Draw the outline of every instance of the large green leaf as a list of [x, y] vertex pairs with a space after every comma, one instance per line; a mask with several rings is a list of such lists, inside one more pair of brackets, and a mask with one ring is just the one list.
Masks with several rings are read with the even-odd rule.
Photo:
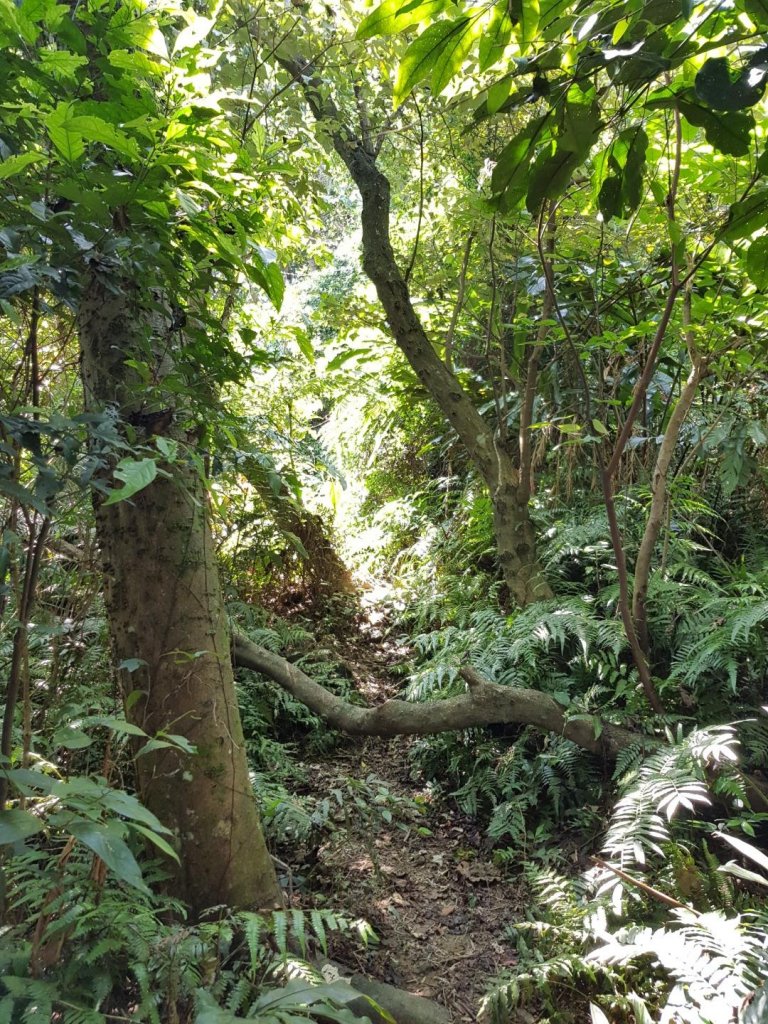
[[440, 21], [430, 26], [415, 39], [411, 43], [406, 50], [398, 68], [394, 89], [394, 104], [397, 108], [410, 94], [415, 86], [432, 72], [444, 51], [451, 50], [455, 40], [463, 37], [470, 19], [464, 16], [457, 19]]
[[92, 738], [81, 730], [70, 726], [65, 726], [55, 731], [52, 741], [54, 746], [74, 750], [87, 748], [93, 743]]
[[72, 123], [75, 117], [74, 110], [74, 104], [70, 102], [60, 102], [54, 110], [44, 119], [44, 123], [52, 142], [61, 155], [69, 162], [75, 162], [83, 155], [85, 148], [83, 138], [79, 130]]
[[0, 181], [9, 178], [17, 174], [28, 166], [36, 162], [39, 162], [45, 159], [44, 154], [33, 151], [29, 151], [24, 153], [11, 156], [0, 162]]
[[111, 505], [129, 498], [143, 489], [153, 482], [157, 474], [157, 463], [151, 458], [136, 460], [126, 458], [121, 460], [115, 468], [114, 475], [117, 479], [123, 481], [123, 486], [110, 492], [103, 505]]
[[761, 236], [752, 243], [747, 254], [747, 271], [750, 278], [759, 290], [768, 289], [768, 236]]
[[755, 124], [753, 116], [736, 110], [727, 114], [716, 113], [698, 105], [684, 101], [679, 101], [679, 108], [684, 117], [695, 127], [703, 127], [707, 141], [717, 150], [727, 155], [740, 156], [747, 155], [751, 149], [751, 134]]
[[44, 826], [40, 819], [30, 812], [17, 809], [0, 811], [0, 845], [16, 843], [25, 839], [41, 831]]
[[729, 242], [748, 237], [768, 223], [768, 188], [765, 187], [731, 206], [727, 222], [720, 235], [722, 239]]
[[596, 103], [565, 102], [562, 118], [562, 132], [559, 138], [559, 145], [563, 150], [567, 150], [577, 155], [583, 159], [587, 156], [599, 132], [601, 125], [598, 107]]
[[122, 837], [123, 827], [114, 822], [99, 823], [82, 818], [69, 818], [64, 826], [73, 836], [91, 849], [121, 881], [145, 893], [150, 892], [144, 882], [137, 861]]
[[509, 15], [507, 0], [501, 0], [493, 7], [490, 20], [486, 30], [481, 37], [479, 45], [479, 71], [484, 71], [501, 59], [510, 41], [512, 32], [512, 21]]
[[385, 0], [377, 8], [365, 17], [358, 27], [356, 35], [358, 39], [365, 39], [377, 36], [387, 36], [396, 34], [412, 26], [431, 19], [445, 8], [447, 0], [418, 0], [408, 3], [403, 0]]
[[580, 155], [553, 143], [539, 154], [532, 168], [526, 198], [526, 207], [531, 214], [537, 215], [545, 199], [559, 196], [567, 187], [571, 180], [573, 173], [582, 161]]
[[753, 68], [745, 68], [737, 78], [733, 78], [728, 59], [724, 57], [715, 57], [707, 60], [696, 75], [695, 82], [696, 96], [714, 110], [733, 111], [751, 107], [760, 101], [765, 90], [765, 83], [761, 75], [753, 84]]
[[609, 175], [603, 181], [598, 196], [598, 207], [605, 223], [609, 222], [614, 217], [621, 215], [623, 207], [622, 201], [623, 183], [623, 178], [615, 175]]
[[434, 95], [438, 95], [461, 68], [476, 38], [477, 19], [458, 19], [457, 24], [464, 21], [464, 28], [451, 35], [446, 45], [442, 48], [435, 61], [431, 82], [431, 90]]
[[505, 207], [509, 210], [514, 203], [513, 197], [522, 198], [526, 191], [529, 162], [532, 158], [536, 140], [541, 136], [547, 119], [546, 115], [531, 122], [506, 145], [499, 155], [491, 177], [491, 187], [494, 195], [505, 197]]
[[[523, 53], [534, 39], [538, 28], [541, 13], [539, 0], [509, 0], [509, 10], [512, 21], [515, 25], [521, 53]], [[545, 7], [550, 6], [545, 3]]]
[[82, 138], [90, 142], [100, 142], [120, 153], [138, 160], [138, 147], [136, 141], [100, 117], [89, 115], [78, 115], [71, 118], [69, 124], [72, 130], [77, 131]]

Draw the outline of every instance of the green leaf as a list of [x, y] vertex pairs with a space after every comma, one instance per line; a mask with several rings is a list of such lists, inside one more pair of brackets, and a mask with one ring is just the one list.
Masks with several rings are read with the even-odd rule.
[[104, 794], [103, 799], [104, 806], [111, 811], [124, 817], [141, 823], [156, 832], [164, 834], [171, 834], [171, 830], [162, 824], [154, 814], [141, 804], [139, 800], [134, 796], [121, 790], [107, 789]]
[[749, 277], [759, 290], [764, 290], [768, 288], [768, 236], [763, 235], [753, 241], [748, 251], [746, 264]]
[[529, 164], [534, 150], [534, 144], [541, 134], [547, 119], [546, 115], [533, 121], [507, 144], [499, 155], [491, 177], [491, 187], [494, 194], [503, 196], [505, 209], [509, 210], [525, 193], [527, 186]]
[[558, 145], [555, 149], [553, 143], [539, 154], [532, 168], [526, 201], [526, 207], [531, 214], [537, 214], [546, 199], [558, 196], [566, 189], [571, 180], [573, 173], [583, 160], [579, 155]]
[[73, 750], [88, 748], [92, 743], [92, 738], [82, 731], [72, 727], [67, 726], [56, 731], [52, 740], [54, 746]]
[[602, 183], [598, 197], [598, 207], [603, 219], [607, 223], [614, 217], [621, 215], [623, 207], [622, 201], [623, 183], [622, 178], [615, 175], [609, 175]]
[[174, 43], [173, 50], [174, 54], [193, 47], [202, 41], [212, 29], [215, 23], [215, 19], [202, 17], [196, 14], [191, 8], [187, 8], [185, 12], [186, 17], [191, 18], [190, 24], [179, 33]]
[[461, 18], [456, 21], [456, 25], [463, 23], [463, 30], [457, 30], [450, 38], [447, 43], [441, 50], [435, 62], [431, 82], [431, 90], [434, 95], [439, 94], [460, 69], [476, 38], [477, 19]]
[[704, 128], [707, 141], [717, 150], [727, 155], [743, 156], [751, 151], [751, 132], [755, 125], [753, 116], [735, 111], [729, 114], [718, 114], [700, 105], [679, 98], [677, 102], [680, 111], [687, 121], [695, 127]]
[[581, 103], [566, 102], [563, 112], [563, 130], [558, 141], [558, 146], [579, 156], [582, 160], [586, 158], [599, 132], [601, 125], [599, 114], [599, 109], [596, 103], [585, 104]]
[[365, 39], [377, 36], [389, 36], [400, 32], [409, 27], [431, 19], [445, 8], [447, 0], [419, 0], [415, 3], [405, 3], [401, 0], [386, 0], [365, 17], [358, 27], [355, 38]]
[[68, 163], [75, 162], [83, 155], [85, 147], [83, 139], [80, 133], [72, 124], [75, 116], [73, 112], [74, 104], [70, 102], [60, 102], [52, 113], [43, 119], [43, 123], [54, 146]]
[[36, 152], [30, 151], [21, 154], [13, 155], [0, 162], [0, 180], [4, 180], [17, 174], [31, 164], [45, 160], [44, 154]]
[[102, 726], [108, 728], [118, 734], [146, 737], [147, 733], [140, 727], [123, 719], [112, 716], [98, 715], [92, 715], [83, 720], [84, 724]]
[[90, 62], [86, 56], [71, 53], [67, 50], [62, 49], [58, 50], [41, 50], [40, 55], [41, 64], [44, 71], [51, 73], [54, 77], [76, 81], [78, 68], [86, 65]]
[[638, 208], [642, 199], [644, 174], [646, 163], [646, 155], [648, 144], [648, 136], [641, 126], [624, 130], [619, 136], [618, 143], [625, 148], [625, 157], [622, 194], [622, 199], [628, 213], [632, 212]]
[[495, 114], [503, 105], [509, 97], [513, 83], [511, 77], [506, 77], [493, 84], [489, 89], [486, 102], [486, 108], [489, 114]]
[[410, 94], [415, 86], [432, 72], [444, 51], [450, 51], [455, 38], [463, 36], [469, 22], [466, 16], [451, 21], [447, 20], [440, 21], [430, 26], [423, 32], [408, 46], [399, 65], [394, 88], [394, 108], [399, 107]]
[[111, 505], [131, 497], [153, 482], [157, 474], [157, 464], [152, 458], [145, 458], [137, 461], [127, 458], [121, 460], [115, 468], [114, 476], [124, 482], [123, 486], [112, 491], [104, 502], [105, 506]]
[[148, 894], [149, 890], [143, 880], [140, 868], [134, 856], [122, 838], [123, 827], [114, 822], [99, 823], [80, 818], [75, 818], [68, 821], [66, 828], [73, 836], [93, 851], [120, 880], [142, 892]]
[[727, 223], [723, 229], [720, 236], [725, 241], [732, 241], [747, 237], [768, 223], [768, 188], [763, 188], [731, 206]]
[[302, 329], [298, 329], [294, 332], [293, 336], [300, 351], [310, 364], [314, 365], [315, 361], [315, 355], [308, 333]]
[[150, 78], [167, 75], [167, 69], [160, 63], [151, 59], [147, 54], [139, 50], [113, 49], [108, 55], [108, 61], [114, 67], [137, 74], [139, 76]]
[[[507, 0], [500, 0], [493, 8], [489, 23], [480, 40], [479, 47], [479, 70], [483, 72], [502, 58], [511, 38], [513, 25], [508, 10]], [[509, 87], [507, 87], [507, 96], [509, 93]]]
[[530, 43], [534, 40], [539, 25], [540, 13], [540, 7], [539, 0], [510, 0], [509, 7], [512, 20], [516, 26], [518, 39], [521, 53], [524, 53]]
[[733, 111], [751, 107], [760, 101], [765, 90], [765, 81], [759, 78], [756, 85], [751, 84], [751, 68], [745, 69], [737, 79], [733, 81], [728, 58], [724, 57], [715, 57], [707, 60], [696, 75], [694, 86], [697, 97], [713, 109]]
[[58, 780], [50, 776], [31, 769], [13, 769], [3, 773], [8, 780], [23, 794], [27, 796], [34, 795], [37, 789], [46, 794], [52, 793]]
[[78, 115], [71, 118], [69, 123], [72, 129], [78, 132], [82, 138], [90, 142], [97, 142], [102, 143], [114, 150], [133, 159], [138, 159], [139, 154], [137, 142], [101, 118], [93, 115]]
[[173, 848], [168, 841], [163, 838], [156, 830], [132, 822], [130, 826], [132, 830], [142, 835], [166, 855], [180, 864], [180, 859], [177, 852]]
[[44, 826], [40, 819], [32, 813], [18, 809], [0, 810], [0, 845], [9, 844], [19, 842], [41, 831]]

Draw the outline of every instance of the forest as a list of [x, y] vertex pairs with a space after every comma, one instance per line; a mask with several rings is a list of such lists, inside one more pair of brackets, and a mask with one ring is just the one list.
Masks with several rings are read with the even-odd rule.
[[0, 0], [0, 1024], [299, 1024], [762, 1024], [768, 1012], [768, 0]]

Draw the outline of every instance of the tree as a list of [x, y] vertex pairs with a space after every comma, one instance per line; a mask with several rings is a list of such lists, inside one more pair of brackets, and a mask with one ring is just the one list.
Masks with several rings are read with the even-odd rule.
[[[363, 269], [374, 284], [395, 342], [458, 436], [491, 496], [494, 514], [494, 529], [502, 574], [513, 602], [520, 605], [552, 595], [537, 559], [535, 530], [529, 508], [531, 493], [529, 427], [522, 428], [517, 452], [507, 446], [505, 429], [500, 422], [495, 429], [483, 420], [448, 361], [441, 361], [415, 309], [406, 277], [395, 257], [390, 236], [390, 182], [377, 163], [386, 131], [378, 137], [366, 119], [364, 101], [360, 99], [360, 129], [352, 129], [330, 96], [328, 86], [313, 66], [285, 57], [279, 57], [281, 65], [301, 87], [314, 118], [329, 132], [336, 152], [345, 165], [362, 199]], [[530, 358], [528, 362], [533, 375], [537, 360]], [[362, 73], [354, 71], [355, 79], [362, 80]], [[544, 308], [543, 317], [546, 321], [549, 312]], [[529, 342], [533, 353], [535, 339]]]
[[[35, 304], [61, 281], [64, 301], [76, 311], [88, 423], [111, 424], [109, 432], [91, 434], [88, 481], [94, 486], [98, 541], [102, 553], [111, 636], [129, 722], [153, 738], [137, 747], [137, 781], [144, 803], [171, 829], [180, 856], [173, 889], [196, 913], [216, 902], [240, 906], [276, 906], [281, 896], [260, 827], [251, 788], [230, 663], [228, 635], [208, 517], [200, 444], [218, 383], [231, 379], [248, 363], [216, 329], [215, 295], [242, 272], [280, 301], [281, 279], [274, 265], [266, 262], [238, 215], [239, 190], [252, 187], [250, 155], [232, 122], [208, 95], [209, 79], [197, 77], [196, 54], [214, 22], [188, 13], [188, 25], [176, 34], [172, 59], [163, 33], [176, 28], [173, 17], [151, 14], [141, 5], [114, 4], [71, 12], [60, 7], [8, 7], [4, 41], [12, 56], [4, 87], [25, 110], [13, 125], [14, 152], [3, 163], [3, 176], [16, 178], [16, 189], [5, 198], [4, 222], [21, 225], [3, 239], [18, 268], [3, 273], [4, 294], [22, 303], [31, 290]], [[223, 166], [239, 165], [237, 184], [221, 190]], [[178, 301], [187, 288], [195, 298], [187, 312]], [[33, 351], [35, 397], [39, 395], [39, 368]], [[45, 232], [25, 212], [30, 201]], [[51, 33], [60, 47], [51, 51], [45, 43]], [[36, 127], [41, 119], [48, 134], [40, 140]], [[30, 552], [37, 551], [37, 536], [29, 537]], [[209, 377], [199, 380], [203, 362]]]
[[[475, 122], [518, 115], [517, 131], [496, 156], [489, 203], [503, 216], [514, 217], [521, 205], [539, 222], [538, 247], [547, 290], [542, 320], [555, 313], [565, 342], [574, 350], [583, 391], [578, 416], [585, 439], [599, 440], [595, 454], [618, 571], [621, 615], [646, 696], [655, 712], [663, 709], [648, 663], [647, 592], [652, 560], [666, 501], [666, 480], [672, 451], [703, 374], [719, 353], [700, 351], [691, 324], [690, 292], [697, 273], [720, 243], [733, 244], [760, 231], [767, 218], [765, 188], [754, 189], [760, 176], [768, 170], [765, 154], [756, 159], [751, 143], [756, 124], [752, 111], [764, 96], [768, 49], [754, 38], [764, 10], [762, 3], [744, 0], [739, 10], [689, 26], [689, 11], [640, 5], [620, 21], [600, 4], [572, 10], [561, 4], [523, 3], [510, 10], [502, 2], [448, 13], [425, 2], [398, 9], [385, 0], [359, 24], [358, 38], [398, 35], [428, 23], [404, 49], [392, 92], [396, 108], [428, 77], [432, 94], [438, 94], [465, 69], [471, 51], [478, 47], [478, 67], [472, 72], [481, 100], [474, 113]], [[577, 172], [584, 169], [590, 178], [592, 205], [603, 223], [636, 214], [650, 189], [656, 204], [655, 219], [669, 240], [662, 302], [640, 372], [611, 444], [608, 407], [595, 410], [584, 362], [589, 363], [593, 353], [578, 351], [553, 266], [553, 248], [542, 245], [541, 223], [570, 198]], [[636, 559], [633, 595], [616, 508], [617, 476], [676, 315], [683, 294], [683, 331], [692, 366], [688, 381], [674, 409], [652, 473], [652, 500], [646, 530]], [[338, 126], [332, 134], [334, 145], [361, 190], [366, 270], [375, 282], [391, 325], [418, 336], [404, 282], [388, 244], [388, 185], [373, 166], [381, 141], [373, 142], [368, 125], [357, 138], [340, 124], [337, 109], [311, 67], [283, 61], [303, 89], [318, 121]], [[463, 433], [456, 417], [465, 404], [434, 366], [431, 388], [452, 421], [492, 490], [497, 538], [503, 562], [508, 549], [499, 532], [505, 495], [529, 500], [530, 407], [536, 384], [538, 349], [533, 348], [526, 362], [531, 373], [521, 393], [519, 466], [509, 469], [499, 453], [497, 467], [483, 468], [483, 436], [469, 411]], [[680, 220], [681, 181], [694, 190], [702, 178], [693, 165], [684, 175], [684, 122], [693, 129], [702, 129], [720, 164], [723, 156], [741, 161], [741, 193], [713, 232], [694, 226], [695, 245], [688, 251]], [[646, 152], [653, 127], [667, 155], [667, 186], [647, 181]], [[411, 341], [410, 362], [421, 360], [424, 380], [432, 351], [421, 338], [417, 357]], [[761, 285], [762, 242], [753, 243], [752, 276]], [[708, 56], [713, 46], [727, 40], [729, 56]], [[524, 102], [535, 104], [534, 114], [518, 116]], [[510, 70], [503, 70], [510, 51], [518, 52]]]

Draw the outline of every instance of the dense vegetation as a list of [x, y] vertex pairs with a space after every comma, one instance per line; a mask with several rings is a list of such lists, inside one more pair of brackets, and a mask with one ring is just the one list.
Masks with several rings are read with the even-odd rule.
[[[524, 909], [497, 936], [508, 954], [474, 1011], [483, 1021], [756, 1023], [768, 1019], [768, 738], [767, 346], [768, 334], [767, 0], [633, 2], [386, 0], [379, 5], [108, 0], [0, 0], [0, 657], [4, 706], [0, 747], [0, 1022], [446, 1021], [472, 1018], [357, 975], [346, 985], [329, 959], [372, 937], [363, 915], [326, 904], [311, 866], [331, 834], [362, 843], [381, 886], [380, 831], [398, 827], [415, 842], [439, 832], [441, 808], [452, 808]], [[325, 787], [318, 768], [357, 748], [348, 736], [371, 737], [365, 759], [407, 756], [415, 797], [396, 792], [372, 772]], [[446, 836], [457, 865], [466, 849]]]

